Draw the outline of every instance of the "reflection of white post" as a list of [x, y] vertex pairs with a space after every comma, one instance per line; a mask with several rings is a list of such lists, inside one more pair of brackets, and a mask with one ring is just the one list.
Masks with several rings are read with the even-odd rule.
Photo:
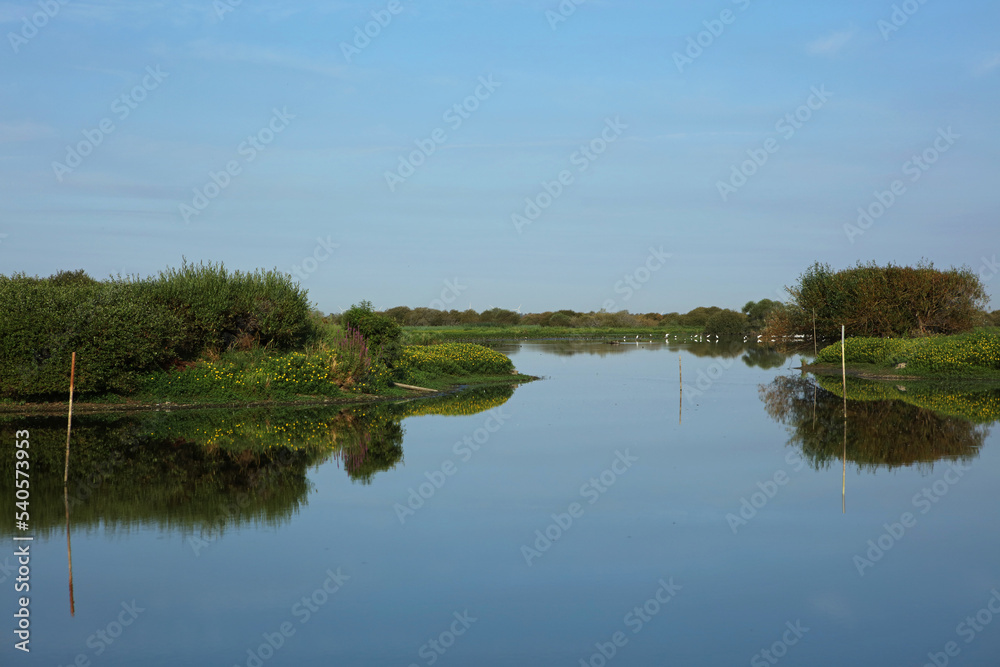
[[69, 588], [71, 616], [75, 616], [75, 605], [73, 580], [72, 561], [70, 535], [70, 514], [68, 500], [68, 487], [64, 485], [64, 501], [66, 516], [67, 546], [68, 556], [69, 578]]
[[682, 378], [682, 368], [681, 357], [680, 354], [678, 358], [679, 368], [679, 385], [680, 389], [679, 406], [679, 424], [681, 424], [682, 414], [683, 389]]
[[846, 357], [845, 334], [845, 328], [842, 324], [842, 366], [843, 398], [844, 434], [843, 447], [843, 466], [842, 489], [842, 512], [846, 514], [846, 455], [847, 433], [847, 403], [846, 380]]
[[69, 394], [68, 426], [67, 429], [66, 456], [64, 475], [64, 487], [68, 482], [68, 473], [70, 450], [70, 440], [72, 417], [74, 380], [75, 372], [75, 352], [72, 353], [70, 385]]
[[842, 513], [846, 513], [846, 455], [847, 433], [847, 421], [845, 418], [844, 423], [843, 458], [842, 496]]

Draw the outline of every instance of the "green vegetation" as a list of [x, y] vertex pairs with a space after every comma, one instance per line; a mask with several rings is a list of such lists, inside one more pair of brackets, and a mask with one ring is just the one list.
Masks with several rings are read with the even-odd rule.
[[703, 333], [707, 335], [732, 336], [742, 336], [750, 332], [747, 315], [726, 309], [718, 312], [709, 317], [704, 328]]
[[764, 334], [779, 338], [812, 331], [814, 311], [818, 338], [839, 338], [842, 324], [851, 336], [876, 337], [895, 337], [962, 333], [985, 323], [988, 317], [983, 309], [988, 300], [982, 280], [969, 268], [938, 270], [929, 262], [913, 267], [887, 266], [881, 267], [871, 263], [836, 272], [827, 265], [816, 263], [800, 276], [798, 285], [787, 289], [792, 298], [788, 307], [772, 310]]
[[747, 326], [751, 332], [759, 332], [765, 329], [767, 321], [772, 312], [784, 308], [783, 303], [765, 298], [757, 302], [749, 301], [745, 304], [741, 312], [747, 317]]
[[[699, 331], [705, 327], [710, 317], [723, 310], [717, 307], [698, 307], [684, 314], [675, 312], [634, 314], [625, 311], [611, 312], [601, 311], [579, 312], [571, 310], [548, 311], [540, 313], [520, 314], [516, 312], [499, 308], [493, 308], [480, 313], [473, 310], [459, 311], [455, 310], [447, 311], [425, 308], [412, 309], [402, 306], [385, 310], [384, 314], [406, 328], [446, 327], [450, 329], [475, 330], [481, 328], [512, 329], [533, 331], [538, 328], [551, 330], [537, 335], [548, 337], [579, 334], [583, 331], [632, 330], [660, 330], [662, 334], [663, 329]], [[331, 321], [338, 321], [337, 316], [331, 316]]]
[[221, 265], [184, 263], [180, 270], [169, 269], [149, 279], [113, 278], [101, 283], [81, 271], [60, 273], [44, 279], [18, 275], [0, 278], [0, 403], [65, 399], [72, 351], [77, 353], [75, 388], [78, 401], [110, 403], [181, 402], [198, 404], [344, 399], [356, 394], [406, 394], [390, 388], [393, 382], [428, 381], [441, 388], [477, 379], [496, 381], [499, 374], [509, 381], [514, 368], [503, 354], [492, 370], [481, 364], [464, 364], [464, 360], [497, 354], [483, 348], [466, 348], [448, 365], [448, 352], [406, 355], [405, 367], [401, 327], [391, 317], [374, 311], [370, 302], [362, 301], [340, 316], [338, 324], [311, 311], [305, 292], [282, 273], [261, 271], [251, 274], [228, 271]]
[[479, 345], [467, 343], [448, 343], [428, 346], [409, 346], [404, 349], [399, 369], [408, 382], [430, 387], [439, 383], [443, 379], [476, 376], [510, 376], [515, 373], [513, 364], [509, 358], [498, 352]]
[[370, 301], [362, 301], [343, 313], [339, 320], [340, 326], [348, 331], [357, 331], [364, 339], [369, 351], [373, 352], [376, 359], [385, 364], [387, 368], [393, 368], [398, 364], [401, 353], [400, 341], [401, 337], [401, 328], [395, 320], [384, 314], [375, 312]]
[[[939, 336], [911, 339], [853, 338], [846, 339], [844, 359], [855, 368], [864, 365], [883, 370], [891, 369], [898, 373], [924, 375], [947, 375], [971, 377], [991, 377], [1000, 378], [1000, 329], [992, 328], [951, 336]], [[821, 364], [841, 364], [841, 344], [837, 343], [821, 349], [814, 363]], [[905, 363], [905, 370], [895, 371], [895, 366]]]
[[179, 269], [169, 269], [150, 279], [113, 278], [99, 283], [80, 271], [40, 279], [18, 274], [11, 277], [0, 276], [0, 398], [65, 395], [72, 351], [78, 354], [76, 385], [82, 394], [132, 393], [148, 373], [221, 351], [259, 349], [282, 351], [300, 348], [317, 336], [305, 292], [284, 275], [273, 271], [252, 273], [229, 272], [221, 265], [185, 264]]
[[510, 358], [480, 345], [454, 343], [441, 345], [401, 347], [397, 367], [391, 371], [382, 363], [365, 356], [363, 337], [355, 332], [333, 346], [319, 345], [308, 351], [277, 354], [262, 352], [228, 352], [215, 361], [201, 360], [178, 368], [151, 373], [139, 383], [137, 390], [127, 397], [130, 402], [168, 402], [191, 404], [222, 404], [335, 399], [341, 402], [357, 399], [359, 394], [404, 396], [406, 391], [390, 388], [393, 380], [429, 388], [444, 389], [461, 384], [527, 381], [528, 377], [516, 375]]

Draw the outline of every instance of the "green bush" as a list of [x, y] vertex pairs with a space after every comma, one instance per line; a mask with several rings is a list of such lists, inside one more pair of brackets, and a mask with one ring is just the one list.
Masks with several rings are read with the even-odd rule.
[[699, 307], [695, 308], [678, 318], [678, 325], [686, 327], [704, 327], [707, 325], [709, 318], [722, 310], [720, 307]]
[[63, 272], [45, 279], [23, 275], [0, 276], [0, 398], [48, 397], [67, 393], [71, 354], [77, 352], [76, 390], [82, 394], [132, 393], [148, 373], [195, 359], [206, 352], [260, 347], [282, 350], [296, 347], [316, 336], [305, 292], [291, 282], [291, 278], [275, 272], [229, 273], [220, 265], [190, 265], [185, 262], [181, 270], [167, 270], [150, 279], [113, 278], [99, 283], [81, 271]]
[[748, 330], [748, 320], [746, 316], [741, 313], [726, 309], [718, 312], [709, 317], [704, 328], [703, 333], [709, 335], [744, 335]]
[[981, 322], [987, 297], [982, 281], [969, 268], [938, 270], [929, 262], [922, 262], [915, 267], [885, 266], [859, 263], [854, 267], [834, 273], [828, 265], [816, 263], [800, 276], [798, 285], [787, 290], [793, 298], [788, 308], [772, 311], [764, 335], [780, 337], [811, 331], [814, 311], [818, 336], [822, 338], [839, 338], [841, 325], [845, 325], [848, 335], [882, 337], [926, 335], [935, 333], [952, 334], [968, 331]]
[[173, 312], [183, 320], [182, 357], [196, 356], [206, 349], [250, 349], [256, 347], [280, 350], [291, 350], [313, 340], [317, 334], [310, 312], [306, 291], [293, 282], [290, 276], [276, 271], [228, 272], [222, 264], [189, 264], [185, 261], [180, 269], [168, 269], [148, 281], [155, 304]]
[[372, 304], [367, 301], [363, 301], [359, 304], [355, 304], [341, 315], [340, 323], [343, 328], [357, 330], [364, 337], [370, 354], [383, 362], [390, 368], [395, 367], [398, 363], [401, 352], [401, 345], [400, 341], [402, 330], [399, 324], [391, 317], [374, 311]]
[[555, 312], [542, 326], [561, 327], [570, 327], [572, 324], [572, 320], [570, 316], [561, 312]]

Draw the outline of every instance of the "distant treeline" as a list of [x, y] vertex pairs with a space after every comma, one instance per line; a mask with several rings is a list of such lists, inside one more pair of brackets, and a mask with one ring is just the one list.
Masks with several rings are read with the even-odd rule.
[[402, 326], [532, 326], [574, 328], [632, 328], [685, 327], [704, 328], [712, 317], [725, 310], [718, 307], [698, 307], [686, 313], [671, 312], [662, 314], [653, 312], [632, 314], [627, 311], [611, 312], [598, 311], [582, 312], [571, 310], [563, 310], [524, 314], [500, 308], [494, 308], [480, 312], [471, 309], [462, 311], [456, 310], [446, 311], [423, 307], [413, 308], [400, 306], [381, 311]]
[[[447, 311], [424, 307], [397, 306], [380, 312], [403, 327], [491, 327], [534, 326], [560, 328], [694, 328], [706, 334], [735, 335], [761, 334], [778, 337], [812, 333], [812, 306], [817, 306], [817, 330], [820, 338], [839, 337], [840, 322], [848, 326], [849, 335], [899, 335], [961, 332], [976, 326], [1000, 326], [1000, 310], [988, 313], [981, 308], [985, 301], [974, 285], [968, 289], [968, 276], [959, 276], [958, 282], [947, 276], [941, 281], [926, 273], [923, 278], [927, 284], [917, 290], [897, 289], [893, 282], [887, 280], [874, 300], [855, 299], [850, 290], [839, 293], [830, 288], [818, 296], [810, 283], [804, 293], [799, 287], [789, 288], [791, 298], [788, 303], [767, 299], [747, 302], [740, 311], [713, 306], [695, 308], [688, 312], [644, 313], [562, 310], [523, 314], [499, 307], [479, 312], [472, 309]], [[340, 315], [327, 315], [327, 321], [338, 322]], [[948, 289], [949, 279], [960, 289]]]

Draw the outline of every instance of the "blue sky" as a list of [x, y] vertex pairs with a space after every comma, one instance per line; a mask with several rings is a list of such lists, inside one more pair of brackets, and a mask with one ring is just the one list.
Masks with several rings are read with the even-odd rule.
[[511, 0], [385, 0], [317, 3], [225, 0], [194, 2], [44, 0], [0, 3], [0, 272], [44, 275], [81, 267], [97, 278], [119, 273], [147, 275], [186, 259], [221, 262], [233, 269], [275, 268], [294, 274], [325, 313], [367, 298], [380, 307], [429, 305], [444, 294], [452, 307], [683, 312], [701, 304], [739, 308], [749, 299], [772, 298], [815, 260], [843, 269], [860, 260], [912, 264], [925, 257], [940, 267], [968, 265], [997, 295], [1000, 50], [1000, 6], [989, 0], [801, 3], [758, 0], [699, 2]]

